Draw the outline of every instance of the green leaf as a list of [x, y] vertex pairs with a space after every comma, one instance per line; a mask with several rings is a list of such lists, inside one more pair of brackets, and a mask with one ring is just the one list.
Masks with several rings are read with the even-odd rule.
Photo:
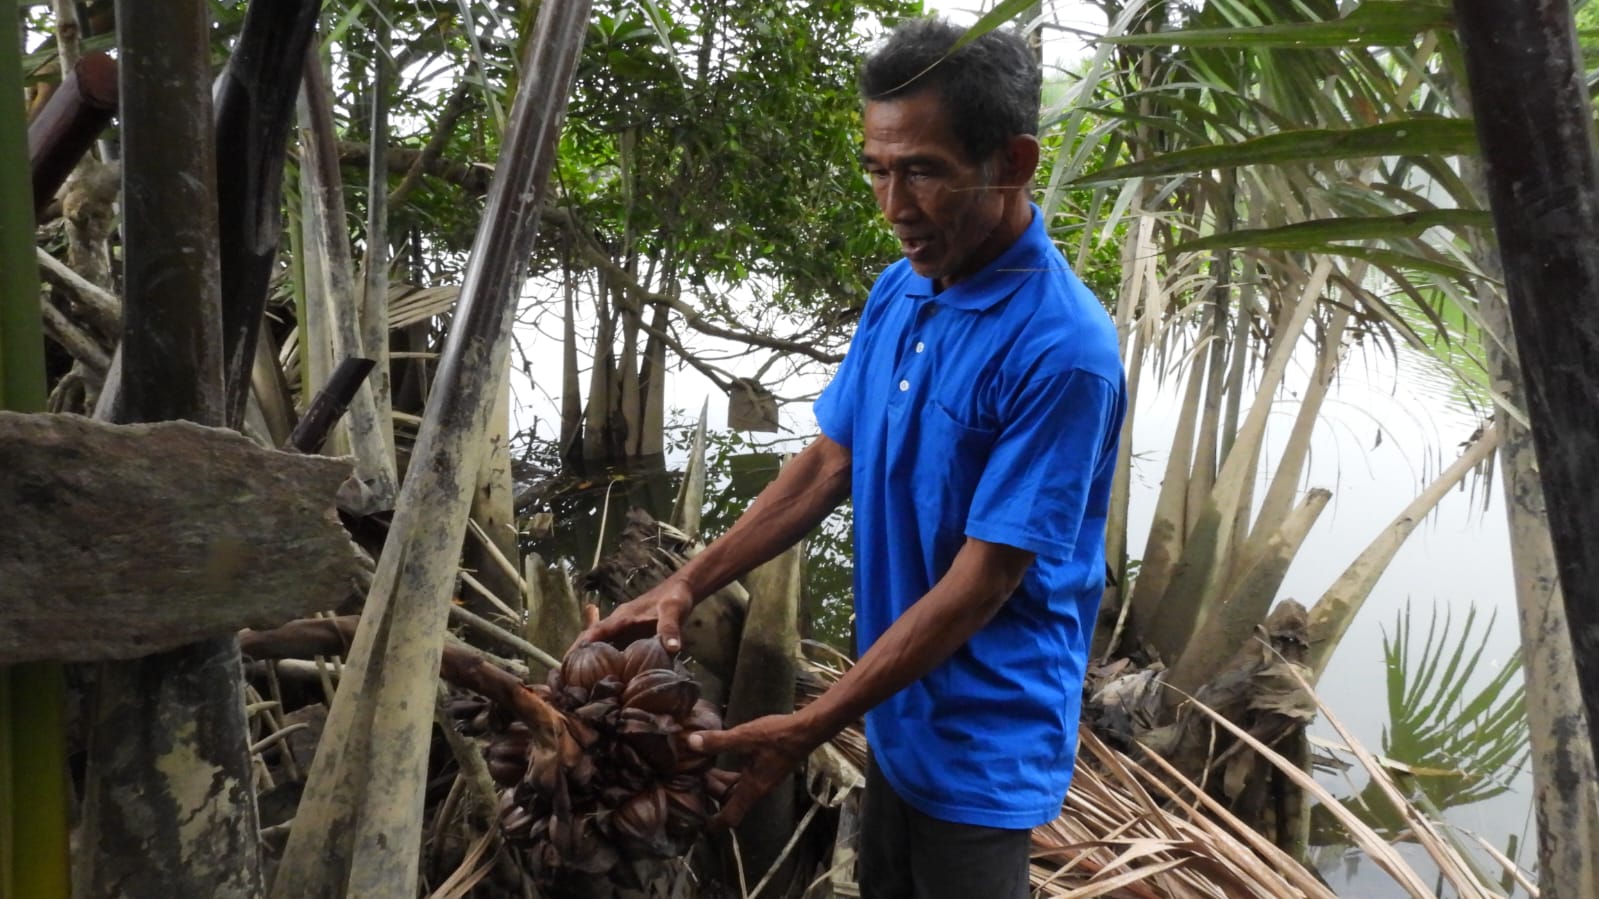
[[1447, 7], [1389, 0], [1362, 4], [1345, 17], [1335, 20], [1277, 24], [1240, 28], [1211, 28], [1167, 31], [1104, 38], [1107, 42], [1140, 46], [1227, 47], [1311, 49], [1317, 48], [1409, 46], [1421, 32], [1452, 27], [1452, 18]]
[[1321, 162], [1382, 156], [1473, 155], [1478, 151], [1474, 123], [1469, 119], [1418, 118], [1352, 129], [1305, 129], [1282, 132], [1231, 144], [1206, 146], [1182, 150], [1090, 173], [1072, 183], [1080, 186], [1138, 177], [1154, 177], [1242, 166], [1304, 162]]
[[971, 42], [1009, 22], [1035, 4], [1037, 0], [1004, 0], [974, 23], [951, 48], [950, 53], [952, 54]]
[[1304, 248], [1307, 252], [1327, 254], [1362, 260], [1377, 266], [1402, 271], [1424, 272], [1459, 281], [1467, 281], [1478, 274], [1463, 267], [1407, 253], [1348, 244], [1324, 244], [1317, 246], [1308, 246]]
[[1493, 223], [1491, 214], [1483, 210], [1440, 209], [1385, 216], [1353, 216], [1314, 220], [1273, 228], [1228, 231], [1185, 242], [1174, 248], [1175, 252], [1251, 247], [1287, 250], [1303, 250], [1333, 241], [1367, 241], [1415, 238], [1431, 227], [1445, 227], [1457, 230], [1468, 228], [1491, 228]]

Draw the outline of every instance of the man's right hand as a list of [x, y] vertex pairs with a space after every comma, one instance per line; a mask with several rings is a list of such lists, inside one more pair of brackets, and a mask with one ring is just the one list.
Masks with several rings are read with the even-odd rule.
[[622, 646], [636, 639], [658, 636], [667, 651], [674, 654], [681, 649], [681, 628], [694, 605], [694, 597], [685, 583], [678, 578], [669, 578], [660, 584], [634, 599], [616, 607], [610, 615], [588, 626], [578, 637], [577, 643], [608, 642]]

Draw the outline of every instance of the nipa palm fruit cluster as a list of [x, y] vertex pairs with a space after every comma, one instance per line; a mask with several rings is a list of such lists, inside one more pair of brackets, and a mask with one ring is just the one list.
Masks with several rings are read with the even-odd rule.
[[501, 789], [500, 822], [504, 835], [514, 844], [528, 849], [538, 873], [552, 877], [565, 870], [601, 875], [623, 862], [646, 858], [666, 858], [684, 855], [704, 827], [726, 785], [721, 772], [712, 772], [713, 758], [690, 750], [685, 739], [695, 731], [721, 729], [722, 719], [714, 705], [701, 698], [698, 684], [655, 638], [647, 638], [620, 649], [602, 642], [574, 648], [546, 682], [531, 689], [563, 715], [565, 728], [549, 747], [518, 721], [505, 728], [484, 750], [490, 773]]

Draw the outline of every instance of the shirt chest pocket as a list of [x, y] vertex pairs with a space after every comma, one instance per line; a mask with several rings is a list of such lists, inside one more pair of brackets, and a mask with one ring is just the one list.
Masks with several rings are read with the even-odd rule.
[[998, 433], [998, 427], [985, 427], [961, 420], [936, 397], [928, 397], [925, 401], [904, 411], [905, 420], [899, 423], [906, 440], [898, 468], [901, 475], [913, 479], [916, 502], [936, 505], [943, 528], [963, 531], [972, 500]]

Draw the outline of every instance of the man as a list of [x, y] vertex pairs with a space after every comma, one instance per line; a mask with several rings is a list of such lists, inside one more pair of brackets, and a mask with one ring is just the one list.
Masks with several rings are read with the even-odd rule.
[[1123, 377], [1112, 323], [1050, 242], [1028, 191], [1039, 159], [1040, 69], [1020, 36], [994, 31], [951, 53], [963, 31], [933, 18], [904, 23], [863, 66], [864, 126], [862, 161], [882, 212], [900, 240], [904, 257], [877, 280], [845, 361], [814, 407], [822, 434], [790, 463], [728, 532], [665, 582], [584, 632], [585, 640], [615, 640], [656, 631], [674, 651], [691, 605], [800, 539], [846, 497], [853, 497], [858, 662], [831, 690], [797, 713], [767, 717], [700, 738], [703, 751], [742, 753], [747, 763], [721, 814], [731, 824], [819, 745], [864, 713], [872, 753], [863, 812], [860, 882], [865, 897], [1026, 897], [1030, 829], [1058, 815], [1073, 766], [1082, 676], [1102, 585], [1104, 528], [1124, 401]]

